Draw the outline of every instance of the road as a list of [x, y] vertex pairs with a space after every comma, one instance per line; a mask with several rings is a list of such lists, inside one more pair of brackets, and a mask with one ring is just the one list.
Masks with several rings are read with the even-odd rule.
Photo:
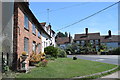
[[[120, 56], [116, 55], [76, 55], [77, 58], [88, 60], [95, 61], [99, 62], [112, 64], [119, 65], [120, 65]], [[67, 57], [71, 58], [75, 55], [67, 55]]]

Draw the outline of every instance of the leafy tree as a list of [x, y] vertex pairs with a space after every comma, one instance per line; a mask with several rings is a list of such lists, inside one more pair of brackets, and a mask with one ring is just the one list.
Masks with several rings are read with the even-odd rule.
[[66, 37], [66, 35], [64, 33], [60, 32], [58, 32], [55, 38], [62, 37]]
[[68, 33], [66, 31], [65, 33], [65, 37], [68, 37]]
[[57, 57], [59, 53], [58, 52], [58, 48], [57, 48], [53, 46], [49, 46], [45, 48], [44, 51], [46, 54], [47, 55], [51, 55], [53, 57], [57, 58]]

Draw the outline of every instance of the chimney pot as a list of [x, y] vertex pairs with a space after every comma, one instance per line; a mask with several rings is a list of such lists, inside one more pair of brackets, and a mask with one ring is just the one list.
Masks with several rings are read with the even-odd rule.
[[86, 35], [88, 35], [88, 28], [85, 28]]
[[111, 30], [109, 30], [108, 33], [109, 37], [111, 37]]

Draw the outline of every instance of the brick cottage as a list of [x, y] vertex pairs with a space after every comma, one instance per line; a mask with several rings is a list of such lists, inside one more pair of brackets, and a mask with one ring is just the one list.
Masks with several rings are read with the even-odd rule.
[[29, 63], [30, 55], [31, 55], [33, 51], [39, 54], [41, 52], [42, 48], [42, 42], [45, 42], [43, 41], [42, 41], [42, 37], [41, 33], [43, 33], [49, 36], [50, 36], [43, 28], [39, 22], [35, 17], [29, 8], [29, 3], [27, 2], [15, 2], [14, 5], [14, 22], [13, 37], [13, 60], [14, 58], [13, 63], [14, 69], [20, 70], [21, 68], [22, 70], [22, 63], [21, 65], [22, 61], [21, 63], [22, 59], [20, 57], [22, 53], [23, 52], [25, 51], [26, 52], [28, 56], [26, 60], [25, 59], [26, 64], [25, 65], [25, 69], [28, 69], [29, 65]]

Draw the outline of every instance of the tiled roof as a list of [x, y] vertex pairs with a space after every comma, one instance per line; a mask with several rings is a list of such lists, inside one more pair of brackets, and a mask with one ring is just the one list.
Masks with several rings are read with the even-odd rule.
[[59, 44], [63, 44], [70, 43], [69, 38], [70, 37], [59, 37], [56, 39], [56, 43]]
[[112, 35], [111, 37], [107, 36], [101, 36], [100, 42], [104, 42], [102, 43], [109, 42], [120, 42], [120, 35]]
[[41, 24], [40, 22], [41, 26], [45, 26], [46, 24], [46, 22], [42, 22]]
[[100, 39], [100, 33], [88, 33], [87, 35], [85, 34], [75, 34], [74, 40], [76, 41], [77, 40], [93, 40]]

